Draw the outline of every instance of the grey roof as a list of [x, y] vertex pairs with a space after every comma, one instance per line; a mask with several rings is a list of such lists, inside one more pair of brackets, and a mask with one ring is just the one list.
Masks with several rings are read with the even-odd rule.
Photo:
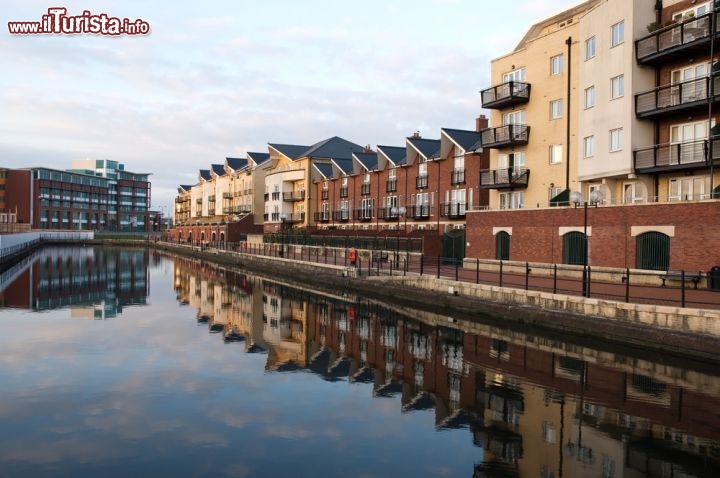
[[365, 149], [361, 146], [346, 140], [337, 136], [335, 136], [314, 144], [296, 158], [304, 157], [317, 158], [351, 159], [353, 153], [361, 152]]
[[387, 156], [396, 166], [406, 165], [406, 147], [386, 146], [382, 146], [378, 145], [377, 149]]
[[307, 146], [285, 144], [269, 143], [269, 146], [291, 159], [295, 159], [302, 156], [303, 152], [307, 151], [309, 147]]
[[228, 167], [236, 171], [241, 169], [247, 166], [248, 162], [246, 158], [237, 158], [227, 157], [226, 159], [226, 163]]
[[269, 160], [270, 156], [268, 153], [264, 152], [248, 152], [247, 157], [251, 159], [255, 162], [256, 165], [259, 165]]
[[351, 158], [333, 158], [333, 163], [337, 166], [340, 171], [346, 175], [352, 174], [353, 170], [353, 163]]
[[326, 163], [314, 163], [313, 165], [316, 169], [325, 179], [329, 179], [333, 177], [333, 171], [332, 164]]
[[192, 187], [191, 185], [181, 185], [178, 187], [178, 191], [179, 193], [186, 192], [190, 191]]
[[480, 138], [479, 140], [467, 149], [466, 148], [466, 152], [481, 152], [482, 150], [482, 141]]
[[212, 164], [211, 166], [213, 171], [216, 175], [220, 177], [225, 175], [226, 173], [223, 164]]
[[209, 170], [205, 169], [201, 169], [200, 171], [199, 169], [199, 175], [202, 179], [207, 180], [211, 180], [211, 175]]
[[354, 156], [368, 171], [372, 171], [377, 169], [378, 165], [377, 153], [367, 153], [363, 152], [361, 153], [354, 153], [353, 157]]
[[425, 158], [430, 159], [434, 159], [435, 157], [439, 157], [440, 145], [440, 140], [435, 140], [409, 137], [407, 139]]
[[473, 146], [479, 142], [480, 138], [480, 133], [476, 131], [445, 128], [441, 128], [441, 131], [445, 132], [452, 140], [467, 152], [472, 150]]

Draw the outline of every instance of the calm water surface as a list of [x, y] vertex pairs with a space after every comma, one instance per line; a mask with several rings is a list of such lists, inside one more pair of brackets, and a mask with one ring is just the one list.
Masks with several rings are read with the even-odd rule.
[[312, 476], [383, 477], [401, 476], [534, 477], [720, 477], [720, 372], [676, 366], [657, 361], [473, 323], [459, 322], [416, 311], [399, 311], [365, 301], [315, 295], [193, 261], [131, 250], [61, 248], [45, 250], [0, 282], [0, 380], [0, 476]]

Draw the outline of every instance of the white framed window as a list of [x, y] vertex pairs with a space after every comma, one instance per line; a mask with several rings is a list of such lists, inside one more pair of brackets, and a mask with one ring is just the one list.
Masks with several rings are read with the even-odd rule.
[[596, 55], [596, 39], [594, 35], [585, 41], [585, 59], [586, 61], [595, 57]]
[[550, 101], [550, 119], [557, 119], [562, 117], [563, 109], [563, 103], [562, 99], [558, 99]]
[[523, 208], [524, 204], [524, 192], [520, 191], [513, 191], [511, 192], [504, 192], [499, 194], [499, 209], [518, 209]]
[[595, 91], [595, 87], [594, 85], [589, 87], [584, 90], [584, 97], [585, 109], [587, 109], [591, 108], [595, 106], [595, 97], [596, 99]]
[[365, 184], [369, 184], [371, 179], [370, 172], [365, 172], [363, 178], [363, 183]]
[[615, 24], [611, 28], [611, 47], [614, 47], [624, 42], [624, 20]]
[[512, 170], [512, 174], [516, 175], [520, 174], [523, 170], [525, 166], [525, 152], [514, 152], [516, 153], [504, 154], [498, 154], [498, 168], [501, 170]]
[[594, 136], [590, 135], [592, 136], [585, 137], [583, 140], [583, 157], [585, 158], [589, 158], [594, 156]]
[[526, 82], [526, 77], [525, 75], [526, 71], [525, 66], [514, 70], [510, 72], [503, 74], [503, 83], [510, 82], [510, 81], [517, 82]]
[[454, 160], [454, 165], [453, 167], [455, 171], [457, 171], [464, 170], [465, 156], [461, 154], [454, 156], [453, 162]]
[[343, 187], [347, 187], [348, 183], [348, 179], [347, 176], [345, 176], [341, 178], [341, 186]]
[[620, 128], [610, 130], [610, 151], [612, 152], [621, 150], [623, 146], [623, 130], [624, 129]]
[[526, 114], [525, 110], [516, 111], [504, 114], [503, 119], [503, 125], [508, 125], [513, 124], [522, 125], [526, 124]]
[[624, 75], [621, 75], [611, 78], [611, 99], [619, 98], [624, 96]]
[[669, 179], [668, 188], [668, 201], [674, 201], [701, 200], [710, 197], [707, 193], [710, 189], [710, 178], [708, 174], [704, 176], [685, 176]]
[[554, 144], [549, 146], [549, 160], [550, 164], [557, 164], [562, 162], [562, 145], [558, 144]]
[[548, 202], [549, 202], [564, 190], [563, 189], [562, 187], [553, 186], [548, 188]]
[[550, 75], [558, 75], [562, 73], [563, 69], [564, 58], [562, 54], [556, 55], [550, 58], [551, 65], [550, 66]]

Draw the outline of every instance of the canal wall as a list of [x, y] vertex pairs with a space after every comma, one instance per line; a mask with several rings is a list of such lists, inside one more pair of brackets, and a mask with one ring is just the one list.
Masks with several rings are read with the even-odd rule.
[[492, 324], [524, 331], [541, 331], [567, 334], [596, 343], [603, 341], [627, 346], [650, 353], [668, 353], [692, 360], [715, 362], [720, 360], [716, 351], [720, 348], [720, 310], [697, 309], [621, 302], [461, 282], [418, 274], [375, 276], [358, 275], [357, 269], [280, 258], [232, 252], [208, 250], [158, 243], [158, 248], [239, 269], [300, 288], [308, 288], [352, 299], [357, 296], [402, 307], [421, 309], [447, 317], [449, 323], [462, 320]]

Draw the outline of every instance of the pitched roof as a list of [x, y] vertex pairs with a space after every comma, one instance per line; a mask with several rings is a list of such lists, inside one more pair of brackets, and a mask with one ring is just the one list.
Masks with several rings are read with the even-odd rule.
[[224, 176], [226, 173], [223, 164], [213, 164], [211, 165], [212, 171], [213, 173], [220, 177]]
[[384, 146], [378, 145], [377, 147], [378, 153], [382, 154], [386, 157], [396, 166], [400, 166], [406, 164], [406, 147], [388, 146]]
[[302, 153], [308, 150], [309, 146], [294, 145], [286, 144], [268, 143], [268, 146], [276, 150], [282, 154], [293, 160], [301, 157]]
[[208, 181], [212, 179], [211, 176], [210, 171], [206, 169], [202, 169], [200, 170], [199, 171], [199, 175], [200, 179]]
[[342, 174], [347, 175], [351, 175], [353, 172], [353, 162], [351, 158], [333, 158], [332, 162], [338, 169]]
[[333, 168], [332, 164], [328, 163], [313, 163], [313, 167], [317, 170], [324, 179], [329, 179], [333, 177]]
[[227, 157], [226, 160], [226, 165], [230, 168], [237, 171], [247, 166], [248, 162], [246, 158], [237, 158]]
[[178, 193], [181, 193], [190, 191], [192, 187], [191, 185], [179, 185], [177, 189], [178, 189]]
[[445, 133], [451, 140], [466, 152], [471, 151], [471, 149], [480, 139], [480, 133], [476, 131], [445, 128], [441, 128], [441, 131]]
[[407, 140], [415, 149], [427, 159], [433, 159], [439, 157], [440, 145], [440, 140], [435, 140], [409, 137]]
[[269, 160], [270, 156], [268, 153], [264, 152], [248, 152], [247, 155], [248, 158], [255, 162], [256, 165], [260, 165]]
[[377, 153], [374, 152], [370, 153], [361, 152], [363, 153], [353, 153], [353, 156], [366, 170], [371, 171], [376, 170], [378, 166], [378, 160]]
[[297, 157], [344, 159], [351, 159], [353, 153], [357, 152], [361, 152], [365, 149], [361, 146], [346, 140], [337, 136], [335, 136], [319, 142], [313, 145]]

